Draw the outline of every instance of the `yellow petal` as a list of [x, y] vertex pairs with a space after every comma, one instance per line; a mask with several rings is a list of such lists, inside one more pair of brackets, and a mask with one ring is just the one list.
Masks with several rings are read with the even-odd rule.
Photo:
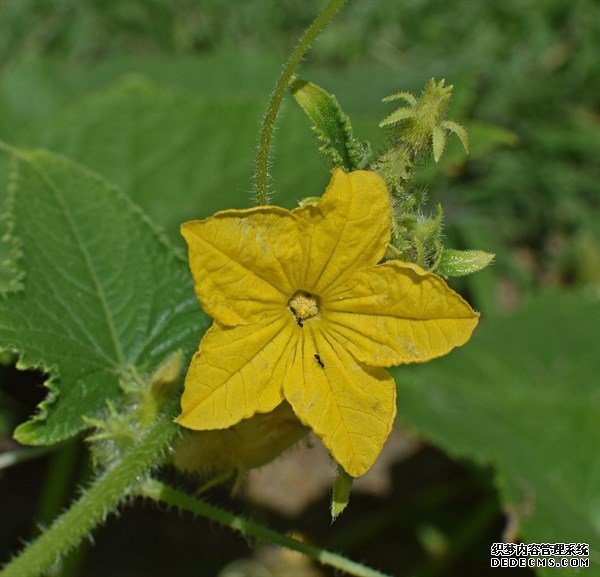
[[187, 373], [182, 401], [182, 412], [178, 421], [182, 426], [197, 430], [217, 429], [229, 427], [255, 414], [272, 411], [283, 399], [281, 388], [288, 358], [292, 346], [289, 342], [294, 325], [290, 319], [277, 315], [272, 315], [252, 325], [228, 327], [216, 323], [208, 330], [200, 344], [199, 350], [194, 356]]
[[224, 211], [202, 221], [191, 221], [184, 224], [180, 230], [188, 243], [190, 267], [195, 281], [195, 291], [205, 311], [220, 322], [231, 326], [254, 323], [273, 310], [284, 306], [296, 288], [292, 267], [297, 266], [301, 254], [296, 219], [289, 211], [276, 207], [260, 207], [251, 209]]
[[211, 469], [218, 472], [232, 470], [247, 470], [265, 465], [306, 435], [308, 431], [298, 420], [289, 404], [284, 401], [271, 412], [264, 414], [257, 414], [227, 429], [203, 431], [187, 431], [175, 442], [173, 461], [176, 468], [185, 471], [206, 471]]
[[[357, 362], [338, 342], [316, 326], [307, 323], [290, 360], [287, 373], [283, 384], [285, 396], [301, 422], [310, 427], [320, 437], [335, 459], [350, 475], [356, 477], [365, 473], [378, 456], [394, 422], [396, 410], [394, 381], [384, 369], [368, 367]], [[314, 358], [317, 353], [323, 366]]]
[[424, 362], [443, 355], [468, 341], [478, 321], [479, 315], [439, 277], [425, 271], [418, 266], [397, 261], [388, 262], [358, 273], [334, 295], [330, 295], [323, 303], [323, 320], [339, 341], [345, 347], [359, 360], [372, 366], [389, 366], [412, 362]]
[[304, 269], [299, 279], [303, 288], [322, 295], [347, 279], [354, 271], [375, 265], [383, 256], [390, 239], [392, 209], [389, 196], [384, 182], [375, 172], [357, 171], [347, 174], [338, 168], [334, 173], [328, 188], [316, 206], [310, 205], [292, 212], [299, 217], [304, 255]]

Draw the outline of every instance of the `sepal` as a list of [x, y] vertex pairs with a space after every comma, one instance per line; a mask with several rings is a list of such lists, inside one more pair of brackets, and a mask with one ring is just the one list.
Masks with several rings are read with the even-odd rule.
[[495, 257], [494, 254], [478, 250], [466, 250], [444, 249], [435, 271], [441, 276], [447, 278], [465, 276], [482, 270], [492, 263]]
[[331, 503], [331, 513], [332, 523], [345, 509], [349, 502], [351, 489], [354, 479], [355, 478], [350, 475], [338, 464], [337, 476], [333, 484]]
[[370, 159], [370, 148], [367, 143], [363, 143], [355, 138], [349, 117], [344, 112], [334, 96], [315, 84], [295, 78], [290, 87], [293, 96], [311, 121], [313, 130], [316, 134], [320, 143], [319, 150], [327, 159], [332, 168], [341, 167], [348, 172], [366, 167]]

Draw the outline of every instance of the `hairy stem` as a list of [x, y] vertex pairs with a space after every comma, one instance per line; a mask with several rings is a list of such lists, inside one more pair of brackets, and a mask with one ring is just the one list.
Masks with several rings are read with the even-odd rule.
[[65, 513], [58, 517], [42, 535], [31, 543], [0, 572], [0, 577], [34, 577], [45, 573], [53, 563], [71, 550], [115, 509], [123, 499], [130, 495], [142, 476], [150, 469], [161, 462], [168, 447], [177, 434], [178, 428], [171, 420], [171, 411], [161, 416], [156, 425], [149, 429], [144, 437], [115, 465], [102, 474]]
[[311, 44], [322, 30], [347, 0], [330, 0], [328, 4], [303, 34], [286, 63], [278, 79], [271, 97], [268, 109], [262, 123], [255, 173], [255, 197], [257, 204], [267, 204], [269, 197], [269, 169], [272, 137], [275, 124], [284, 94], [294, 73]]
[[387, 577], [386, 575], [376, 570], [350, 560], [342, 556], [307, 544], [274, 531], [254, 522], [209, 504], [202, 500], [177, 490], [172, 487], [154, 479], [148, 479], [139, 485], [138, 495], [208, 518], [245, 535], [254, 537], [300, 553], [320, 563], [337, 569], [358, 577]]

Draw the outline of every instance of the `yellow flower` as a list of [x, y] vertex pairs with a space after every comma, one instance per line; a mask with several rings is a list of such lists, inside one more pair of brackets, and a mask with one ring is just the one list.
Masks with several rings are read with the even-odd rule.
[[286, 398], [299, 420], [320, 437], [336, 461], [353, 477], [367, 472], [379, 453], [394, 423], [396, 408], [394, 380], [382, 367], [434, 359], [467, 342], [479, 317], [460, 296], [447, 287], [442, 279], [414, 265], [391, 260], [379, 265], [390, 239], [392, 211], [384, 181], [372, 172], [358, 171], [347, 174], [338, 168], [321, 200], [291, 211], [274, 206], [224, 211], [204, 220], [185, 223], [181, 231], [188, 244], [190, 265], [198, 298], [214, 322], [202, 340], [187, 372], [179, 424], [194, 430], [225, 429], [257, 413], [271, 412]]

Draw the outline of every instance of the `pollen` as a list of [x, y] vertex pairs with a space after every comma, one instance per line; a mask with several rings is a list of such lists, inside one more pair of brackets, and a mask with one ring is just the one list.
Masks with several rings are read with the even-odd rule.
[[301, 321], [307, 320], [318, 316], [319, 314], [318, 297], [309, 293], [297, 291], [288, 302], [288, 307], [293, 316]]

